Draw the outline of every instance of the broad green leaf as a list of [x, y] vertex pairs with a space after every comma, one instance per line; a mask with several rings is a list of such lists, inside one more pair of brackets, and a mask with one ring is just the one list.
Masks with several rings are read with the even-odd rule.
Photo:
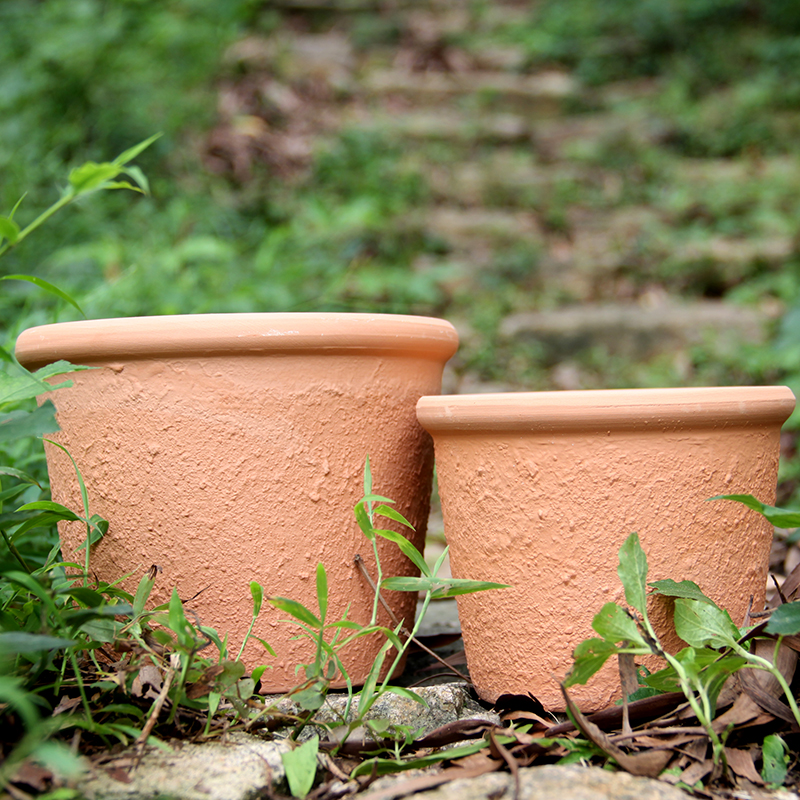
[[326, 695], [325, 684], [314, 684], [314, 685], [291, 695], [292, 700], [305, 710], [310, 711], [315, 711], [322, 707], [324, 703]]
[[67, 589], [62, 593], [73, 598], [78, 602], [90, 608], [95, 608], [100, 606], [106, 601], [102, 594], [87, 587], [82, 587], [78, 586]]
[[381, 529], [373, 531], [383, 538], [395, 543], [398, 547], [424, 575], [430, 575], [430, 570], [422, 555], [412, 543], [403, 535], [394, 531]]
[[14, 570], [3, 573], [3, 576], [5, 580], [16, 584], [38, 597], [47, 608], [48, 612], [57, 617], [59, 613], [51, 596], [45, 587], [34, 577], [26, 573]]
[[563, 684], [568, 687], [577, 684], [585, 684], [605, 663], [610, 657], [618, 653], [618, 648], [613, 644], [603, 639], [591, 638], [580, 643], [573, 652], [574, 665]]
[[765, 629], [767, 633], [778, 635], [796, 635], [800, 633], [800, 601], [793, 601], [779, 606], [773, 611]]
[[281, 759], [283, 763], [289, 788], [294, 797], [303, 798], [311, 791], [316, 775], [319, 746], [319, 737], [315, 735], [307, 741], [293, 750], [281, 754]]
[[636, 623], [626, 611], [615, 603], [606, 603], [595, 616], [592, 623], [593, 629], [603, 638], [612, 643], [626, 641], [632, 644], [640, 644], [648, 650], [646, 643]]
[[441, 583], [445, 583], [445, 586], [434, 591], [432, 595], [432, 599], [440, 599], [454, 597], [461, 595], [496, 589], [512, 588], [509, 585], [485, 581], [476, 581], [465, 579], [447, 579], [443, 581], [440, 579], [435, 579]]
[[648, 569], [646, 556], [640, 544], [638, 533], [633, 532], [626, 540], [620, 549], [618, 573], [623, 585], [627, 603], [646, 617], [646, 581]]
[[676, 582], [671, 579], [666, 579], [649, 583], [649, 586], [656, 590], [652, 593], [669, 597], [690, 599], [714, 605], [717, 605], [702, 592], [697, 584], [689, 580], [684, 580], [680, 582]]
[[129, 166], [123, 171], [137, 183], [140, 190], [145, 194], [149, 194], [149, 184], [148, 180], [142, 171], [137, 166]]
[[26, 653], [68, 648], [75, 644], [74, 640], [54, 636], [17, 631], [18, 632], [0, 632], [0, 652], [5, 654], [16, 653]]
[[47, 400], [32, 411], [18, 410], [6, 413], [0, 413], [0, 444], [10, 442], [29, 437], [37, 437], [60, 430], [55, 416], [56, 410], [51, 400]]
[[738, 641], [740, 635], [738, 629], [732, 621], [727, 611], [705, 602], [681, 598], [677, 598], [675, 602], [674, 621], [676, 632], [681, 639], [694, 648], [710, 646], [716, 648], [722, 648], [730, 646]]
[[374, 509], [374, 513], [379, 516], [382, 516], [397, 522], [413, 530], [415, 530], [414, 526], [401, 514], [394, 509], [386, 505], [382, 504]]
[[775, 788], [782, 786], [786, 781], [790, 759], [789, 750], [784, 740], [778, 734], [772, 734], [765, 737], [762, 746], [762, 766], [761, 775], [768, 787]]
[[322, 623], [312, 612], [299, 602], [288, 598], [278, 597], [268, 597], [268, 602], [275, 607], [283, 611], [308, 626], [318, 630], [322, 627]]
[[77, 195], [90, 192], [100, 188], [107, 182], [116, 177], [122, 170], [118, 164], [106, 162], [99, 163], [89, 161], [70, 171], [68, 179], [73, 191]]
[[7, 239], [10, 244], [14, 244], [17, 240], [20, 230], [19, 225], [9, 217], [0, 216], [0, 240]]
[[58, 522], [63, 520], [63, 516], [49, 512], [45, 512], [37, 514], [21, 523], [15, 530], [11, 538], [14, 543], [21, 538], [27, 531], [39, 528], [49, 527]]
[[710, 500], [729, 500], [738, 502], [759, 513], [775, 526], [783, 528], [795, 528], [800, 527], [800, 512], [780, 508], [764, 504], [752, 495], [744, 495], [735, 494], [731, 495], [721, 495], [710, 498]]
[[73, 306], [82, 316], [86, 316], [82, 309], [72, 297], [54, 285], [45, 280], [35, 276], [16, 274], [3, 276], [0, 280], [18, 280], [28, 282], [47, 292], [56, 296]]

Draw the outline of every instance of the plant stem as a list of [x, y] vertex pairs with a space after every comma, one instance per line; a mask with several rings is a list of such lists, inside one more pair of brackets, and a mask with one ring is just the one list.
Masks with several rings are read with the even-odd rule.
[[4, 529], [0, 528], [0, 533], [8, 548], [11, 553], [21, 565], [25, 572], [31, 575], [31, 570], [15, 546], [11, 541]]
[[47, 220], [51, 216], [78, 196], [71, 190], [70, 190], [19, 233], [14, 243], [8, 243], [0, 247], [0, 256], [4, 255], [10, 249], [18, 244], [32, 232]]

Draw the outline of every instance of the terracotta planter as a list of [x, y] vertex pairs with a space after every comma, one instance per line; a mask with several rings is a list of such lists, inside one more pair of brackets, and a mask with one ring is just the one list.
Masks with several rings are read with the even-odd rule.
[[[619, 546], [632, 531], [638, 532], [650, 563], [650, 579], [693, 579], [712, 599], [729, 610], [735, 622], [741, 624], [752, 594], [755, 609], [763, 605], [772, 529], [759, 515], [734, 502], [705, 502], [717, 494], [749, 493], [770, 504], [775, 500], [780, 428], [794, 407], [794, 397], [787, 387], [714, 388], [525, 393], [422, 398], [417, 407], [418, 420], [434, 437], [439, 487], [454, 576], [509, 583], [513, 588], [457, 598], [469, 670], [480, 696], [492, 702], [503, 693], [533, 693], [549, 710], [564, 710], [558, 683], [570, 669], [572, 648], [593, 634], [590, 622], [605, 602], [625, 602], [617, 572]], [[607, 665], [587, 686], [570, 689], [582, 710], [603, 708], [615, 698], [619, 684], [615, 665]], [[669, 602], [653, 599], [652, 617], [660, 632], [669, 629]]]
[[[352, 561], [359, 552], [374, 575], [369, 546], [353, 519], [353, 507], [363, 493], [364, 460], [370, 454], [376, 490], [391, 498], [416, 527], [415, 545], [424, 546], [433, 462], [431, 439], [417, 423], [414, 407], [419, 396], [440, 391], [443, 365], [457, 348], [457, 335], [449, 322], [421, 317], [355, 314], [233, 314], [139, 318], [74, 322], [31, 328], [18, 337], [16, 354], [22, 364], [33, 369], [58, 359], [100, 368], [73, 374], [74, 387], [52, 393], [62, 430], [56, 437], [76, 459], [89, 490], [91, 510], [111, 520], [109, 532], [92, 553], [92, 572], [107, 581], [138, 571], [125, 585], [130, 588], [152, 563], [163, 568], [156, 600], [166, 601], [174, 585], [204, 623], [230, 635], [230, 651], [235, 654], [247, 629], [253, 607], [248, 582], [258, 580], [267, 595], [288, 596], [316, 610], [315, 569], [320, 560], [327, 567], [331, 594], [329, 620], [351, 606], [350, 619], [367, 623], [373, 593]], [[273, 663], [262, 679], [269, 690], [282, 691], [296, 684], [295, 665], [309, 660], [308, 643], [289, 641], [299, 631], [267, 604], [254, 632], [276, 648], [277, 664], [252, 640], [243, 656], [249, 664]], [[80, 509], [80, 498], [72, 467], [62, 451], [49, 446], [47, 454], [54, 500]], [[367, 642], [345, 662], [355, 683], [365, 679], [380, 642]], [[394, 546], [383, 543], [384, 574], [412, 574], [411, 565]], [[414, 594], [392, 593], [395, 614], [410, 621], [416, 608]], [[71, 559], [84, 534], [80, 528], [65, 525], [61, 531], [65, 555]]]

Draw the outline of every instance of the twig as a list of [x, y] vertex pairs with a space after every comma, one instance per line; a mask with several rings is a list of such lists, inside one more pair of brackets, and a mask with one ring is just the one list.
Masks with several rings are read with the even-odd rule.
[[[447, 669], [450, 673], [454, 674], [470, 684], [472, 683], [469, 678], [447, 662], [410, 633], [406, 627], [402, 626], [401, 631], [405, 637], [410, 639], [421, 649]], [[373, 591], [375, 591], [381, 604], [387, 612], [395, 625], [400, 624], [396, 616], [379, 591], [367, 570], [362, 557], [356, 553], [354, 560], [362, 574], [368, 582]]]
[[135, 769], [140, 763], [144, 753], [144, 747], [155, 724], [166, 699], [176, 670], [171, 665], [167, 671], [159, 694], [154, 703], [147, 721], [135, 743], [138, 752], [136, 758], [133, 769]]

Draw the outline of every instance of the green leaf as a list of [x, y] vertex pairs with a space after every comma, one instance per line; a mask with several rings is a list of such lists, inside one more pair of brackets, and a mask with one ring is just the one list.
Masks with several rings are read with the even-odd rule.
[[12, 218], [0, 216], [0, 240], [7, 239], [9, 243], [13, 245], [17, 240], [20, 230], [19, 225], [11, 219]]
[[375, 530], [374, 532], [383, 538], [395, 543], [398, 547], [424, 575], [430, 575], [430, 570], [422, 555], [412, 543], [403, 535], [394, 531], [388, 530]]
[[385, 579], [381, 582], [380, 590], [397, 591], [426, 591], [431, 589], [441, 582], [437, 579], [424, 577], [406, 577], [398, 576]]
[[[114, 159], [112, 163], [118, 166], [122, 166], [131, 161], [163, 135], [162, 133], [157, 133], [126, 150]], [[130, 172], [130, 168], [127, 170]]]
[[638, 533], [633, 532], [626, 540], [620, 549], [618, 573], [624, 588], [627, 603], [646, 617], [646, 581], [648, 569], [646, 556], [640, 544]]
[[717, 605], [702, 592], [697, 584], [689, 580], [684, 580], [678, 583], [671, 579], [665, 579], [647, 584], [655, 590], [653, 594], [663, 595], [668, 597], [690, 599], [714, 605]]
[[58, 515], [60, 519], [71, 521], [77, 521], [81, 519], [78, 515], [62, 504], [53, 501], [45, 500], [41, 500], [28, 503], [21, 506], [16, 510], [19, 512], [37, 510], [47, 511], [54, 514]]
[[283, 763], [289, 788], [293, 797], [302, 798], [309, 793], [313, 785], [316, 775], [319, 746], [319, 737], [315, 735], [307, 741], [293, 750], [281, 754], [281, 759]]
[[693, 648], [710, 646], [718, 649], [731, 646], [737, 642], [740, 635], [737, 628], [732, 621], [727, 611], [701, 601], [681, 598], [677, 598], [675, 602], [674, 621], [676, 632], [680, 638]]
[[373, 662], [372, 666], [359, 695], [358, 712], [358, 717], [363, 717], [369, 710], [377, 698], [375, 690], [379, 675], [386, 657], [392, 646], [391, 642], [387, 640], [382, 646]]
[[362, 531], [369, 541], [373, 541], [375, 537], [374, 530], [367, 511], [363, 503], [359, 502], [354, 509], [354, 515], [358, 524]]
[[82, 309], [72, 297], [61, 290], [57, 287], [45, 280], [35, 276], [16, 274], [14, 275], [7, 275], [0, 278], [0, 280], [18, 280], [28, 282], [47, 292], [56, 296], [73, 306], [82, 316], [86, 316]]
[[122, 170], [118, 164], [108, 162], [98, 163], [89, 161], [70, 171], [68, 179], [75, 196], [103, 188], [104, 184], [116, 177]]
[[409, 528], [413, 531], [415, 528], [404, 516], [394, 509], [386, 505], [382, 504], [374, 509], [374, 513], [379, 516], [382, 516], [397, 522]]
[[457, 579], [452, 578], [444, 580], [436, 579], [437, 582], [446, 584], [441, 588], [433, 592], [432, 599], [441, 599], [458, 596], [471, 593], [496, 589], [512, 588], [509, 585], [485, 581], [476, 581], [465, 579]]
[[327, 614], [328, 602], [328, 586], [327, 575], [323, 564], [319, 562], [316, 569], [316, 587], [318, 606], [320, 613], [320, 622], [324, 625], [325, 619]]
[[150, 569], [146, 572], [139, 581], [133, 603], [133, 610], [134, 616], [138, 617], [144, 612], [146, 603], [149, 597], [155, 582], [156, 570], [154, 569], [151, 574]]
[[0, 652], [8, 654], [13, 653], [27, 653], [57, 649], [65, 649], [76, 644], [74, 640], [65, 638], [19, 631], [20, 632], [0, 632]]
[[800, 634], [800, 601], [794, 601], [779, 606], [773, 611], [765, 629], [767, 633], [778, 635], [795, 635]]
[[253, 618], [258, 617], [263, 603], [263, 589], [259, 583], [252, 581], [250, 584], [250, 590], [253, 601]]
[[649, 653], [649, 649], [636, 623], [626, 611], [615, 603], [606, 603], [595, 616], [592, 623], [593, 629], [603, 638], [609, 642], [616, 643], [627, 641], [633, 644], [641, 644]]
[[735, 501], [743, 504], [749, 508], [756, 511], [766, 518], [769, 522], [778, 527], [785, 528], [795, 528], [800, 527], [800, 512], [780, 508], [764, 504], [752, 495], [746, 495], [735, 494], [731, 495], [722, 495], [709, 498], [709, 500], [726, 500]]
[[0, 475], [5, 475], [16, 478], [25, 482], [26, 483], [42, 488], [36, 479], [23, 471], [7, 466], [0, 466]]
[[367, 455], [365, 459], [365, 463], [363, 481], [364, 496], [369, 496], [372, 492], [372, 475], [369, 455]]
[[384, 691], [413, 701], [425, 707], [429, 707], [429, 705], [425, 699], [415, 692], [407, 688], [389, 685], [387, 685], [384, 690]]
[[0, 443], [6, 443], [29, 437], [37, 437], [60, 430], [55, 416], [56, 410], [51, 400], [46, 400], [42, 405], [31, 411], [19, 410], [6, 413], [0, 413]]
[[138, 190], [143, 192], [145, 194], [149, 194], [149, 184], [147, 179], [143, 172], [137, 166], [130, 166], [125, 169], [125, 173], [129, 175], [135, 182], [139, 188]]
[[573, 652], [574, 666], [564, 682], [567, 687], [577, 684], [585, 684], [605, 663], [610, 657], [618, 653], [618, 648], [613, 644], [603, 639], [591, 638], [580, 643]]
[[765, 737], [762, 746], [762, 766], [761, 775], [769, 788], [777, 788], [783, 785], [786, 781], [790, 759], [788, 746], [778, 734], [772, 734]]
[[268, 602], [275, 607], [283, 611], [308, 626], [317, 629], [322, 628], [322, 622], [308, 609], [303, 605], [297, 601], [281, 597], [268, 597]]

